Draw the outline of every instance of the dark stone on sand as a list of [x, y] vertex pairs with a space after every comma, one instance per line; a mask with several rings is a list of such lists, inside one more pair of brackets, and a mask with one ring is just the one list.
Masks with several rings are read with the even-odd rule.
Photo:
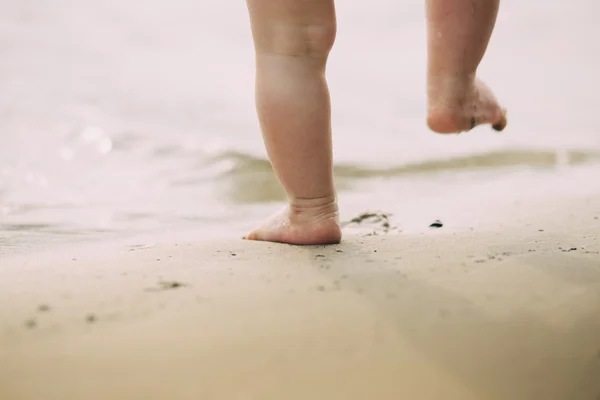
[[37, 308], [38, 312], [49, 312], [51, 309], [49, 305], [45, 304], [39, 304]]
[[97, 321], [97, 317], [93, 314], [88, 314], [85, 319], [86, 323], [91, 324], [96, 322]]
[[176, 289], [185, 286], [184, 284], [176, 281], [161, 281], [160, 280], [159, 285], [163, 290], [174, 289]]
[[29, 319], [25, 321], [24, 325], [26, 329], [32, 329], [36, 328], [37, 324], [36, 320], [34, 319]]
[[439, 228], [443, 227], [443, 223], [439, 220], [434, 221], [432, 224], [431, 223], [429, 227], [432, 228]]
[[575, 247], [568, 248], [570, 249], [565, 249], [561, 247], [558, 248], [563, 252], [567, 252], [576, 251], [579, 249]]
[[186, 286], [185, 284], [180, 282], [174, 281], [159, 281], [158, 283], [158, 287], [154, 288], [147, 288], [146, 291], [149, 292], [157, 292], [161, 291], [172, 290], [184, 287]]

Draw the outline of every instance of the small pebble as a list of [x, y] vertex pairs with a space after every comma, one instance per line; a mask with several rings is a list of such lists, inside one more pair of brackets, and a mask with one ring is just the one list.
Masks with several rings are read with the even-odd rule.
[[37, 310], [40, 312], [49, 312], [51, 309], [49, 305], [45, 304], [40, 304], [39, 306], [38, 304]]
[[432, 228], [439, 228], [443, 227], [443, 223], [439, 220], [434, 221], [432, 224], [431, 223], [429, 227]]
[[160, 287], [165, 290], [170, 289], [175, 289], [184, 286], [184, 284], [176, 281], [160, 281], [159, 284]]
[[37, 325], [35, 319], [28, 319], [30, 320], [26, 320], [24, 324], [27, 329], [34, 329]]

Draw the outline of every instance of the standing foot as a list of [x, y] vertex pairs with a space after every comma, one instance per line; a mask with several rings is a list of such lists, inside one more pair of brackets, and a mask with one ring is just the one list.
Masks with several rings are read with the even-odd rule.
[[335, 196], [329, 196], [324, 198], [294, 200], [284, 209], [267, 220], [259, 227], [246, 236], [247, 240], [267, 241], [300, 245], [339, 244], [342, 236], [339, 220], [337, 202]]
[[490, 124], [494, 130], [501, 131], [507, 126], [506, 109], [501, 108], [491, 89], [483, 82], [476, 78], [465, 81], [458, 79], [432, 79], [428, 85], [428, 112], [427, 123], [430, 129], [438, 133], [458, 133], [468, 131], [479, 125]]

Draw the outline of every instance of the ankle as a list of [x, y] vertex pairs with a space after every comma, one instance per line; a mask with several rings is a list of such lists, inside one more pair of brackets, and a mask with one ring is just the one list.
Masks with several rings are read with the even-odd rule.
[[429, 108], [451, 108], [463, 105], [468, 95], [476, 84], [476, 73], [468, 73], [452, 74], [446, 73], [434, 75], [429, 73], [427, 81], [427, 91]]
[[322, 197], [314, 198], [294, 198], [290, 199], [289, 204], [290, 218], [294, 219], [298, 222], [307, 221], [316, 222], [329, 219], [338, 219], [339, 212], [336, 193]]

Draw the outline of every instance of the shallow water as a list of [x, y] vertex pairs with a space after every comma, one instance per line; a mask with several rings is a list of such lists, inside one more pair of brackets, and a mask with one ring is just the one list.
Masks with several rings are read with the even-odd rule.
[[[284, 198], [266, 159], [254, 113], [253, 96], [253, 52], [244, 2], [182, 0], [135, 2], [72, 0], [0, 1], [0, 254], [32, 250], [58, 243], [168, 230], [191, 229], [213, 234], [240, 235]], [[599, 103], [600, 31], [595, 17], [600, 8], [596, 1], [503, 1], [496, 31], [480, 73], [509, 109], [509, 128], [501, 135], [482, 128], [456, 138], [431, 135], [424, 125], [424, 69], [425, 63], [423, 2], [365, 1], [348, 0], [338, 3], [339, 35], [328, 71], [333, 101], [335, 153], [344, 216], [390, 203], [382, 198], [418, 199], [423, 196], [443, 196], [521, 171], [544, 174], [556, 168], [600, 160]]]

